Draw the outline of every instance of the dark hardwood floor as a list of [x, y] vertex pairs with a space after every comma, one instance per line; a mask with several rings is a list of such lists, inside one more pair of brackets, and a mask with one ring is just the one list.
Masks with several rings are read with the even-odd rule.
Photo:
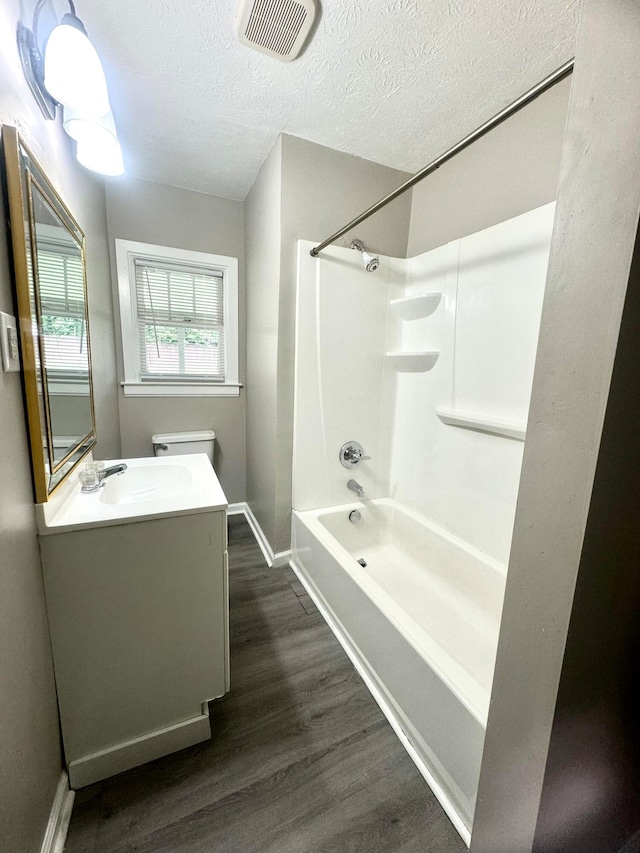
[[467, 850], [291, 569], [268, 569], [243, 516], [229, 519], [231, 622], [231, 693], [210, 705], [213, 739], [77, 792], [65, 853], [295, 853], [457, 853]]

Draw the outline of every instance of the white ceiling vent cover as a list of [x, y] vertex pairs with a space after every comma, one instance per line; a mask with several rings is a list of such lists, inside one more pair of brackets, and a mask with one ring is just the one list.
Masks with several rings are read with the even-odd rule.
[[275, 58], [285, 61], [291, 61], [299, 55], [316, 17], [316, 0], [242, 0], [236, 22], [236, 32], [241, 43]]

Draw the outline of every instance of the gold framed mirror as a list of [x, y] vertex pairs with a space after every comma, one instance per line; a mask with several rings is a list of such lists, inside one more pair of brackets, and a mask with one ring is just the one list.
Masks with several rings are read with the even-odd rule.
[[85, 235], [14, 127], [4, 125], [2, 130], [17, 307], [19, 319], [23, 376], [36, 502], [43, 503], [96, 443], [86, 279]]

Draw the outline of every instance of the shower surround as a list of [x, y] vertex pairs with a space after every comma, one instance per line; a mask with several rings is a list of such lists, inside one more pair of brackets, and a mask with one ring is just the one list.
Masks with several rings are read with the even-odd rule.
[[[408, 260], [381, 256], [378, 271], [366, 272], [359, 251], [331, 247], [316, 260], [308, 255], [314, 243], [299, 242], [293, 484], [293, 566], [316, 601], [463, 838], [469, 843], [488, 711], [555, 205], [551, 204]], [[352, 439], [361, 443], [370, 459], [347, 471], [338, 460], [339, 448]], [[352, 476], [364, 488], [364, 496], [356, 502], [346, 483]], [[353, 508], [363, 516], [354, 524], [348, 518]]]

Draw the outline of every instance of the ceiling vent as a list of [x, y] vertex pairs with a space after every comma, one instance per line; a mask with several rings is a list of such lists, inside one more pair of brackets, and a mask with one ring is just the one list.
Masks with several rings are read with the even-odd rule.
[[242, 0], [236, 22], [236, 29], [239, 41], [247, 46], [283, 61], [291, 61], [300, 54], [314, 22], [317, 10], [315, 0]]

